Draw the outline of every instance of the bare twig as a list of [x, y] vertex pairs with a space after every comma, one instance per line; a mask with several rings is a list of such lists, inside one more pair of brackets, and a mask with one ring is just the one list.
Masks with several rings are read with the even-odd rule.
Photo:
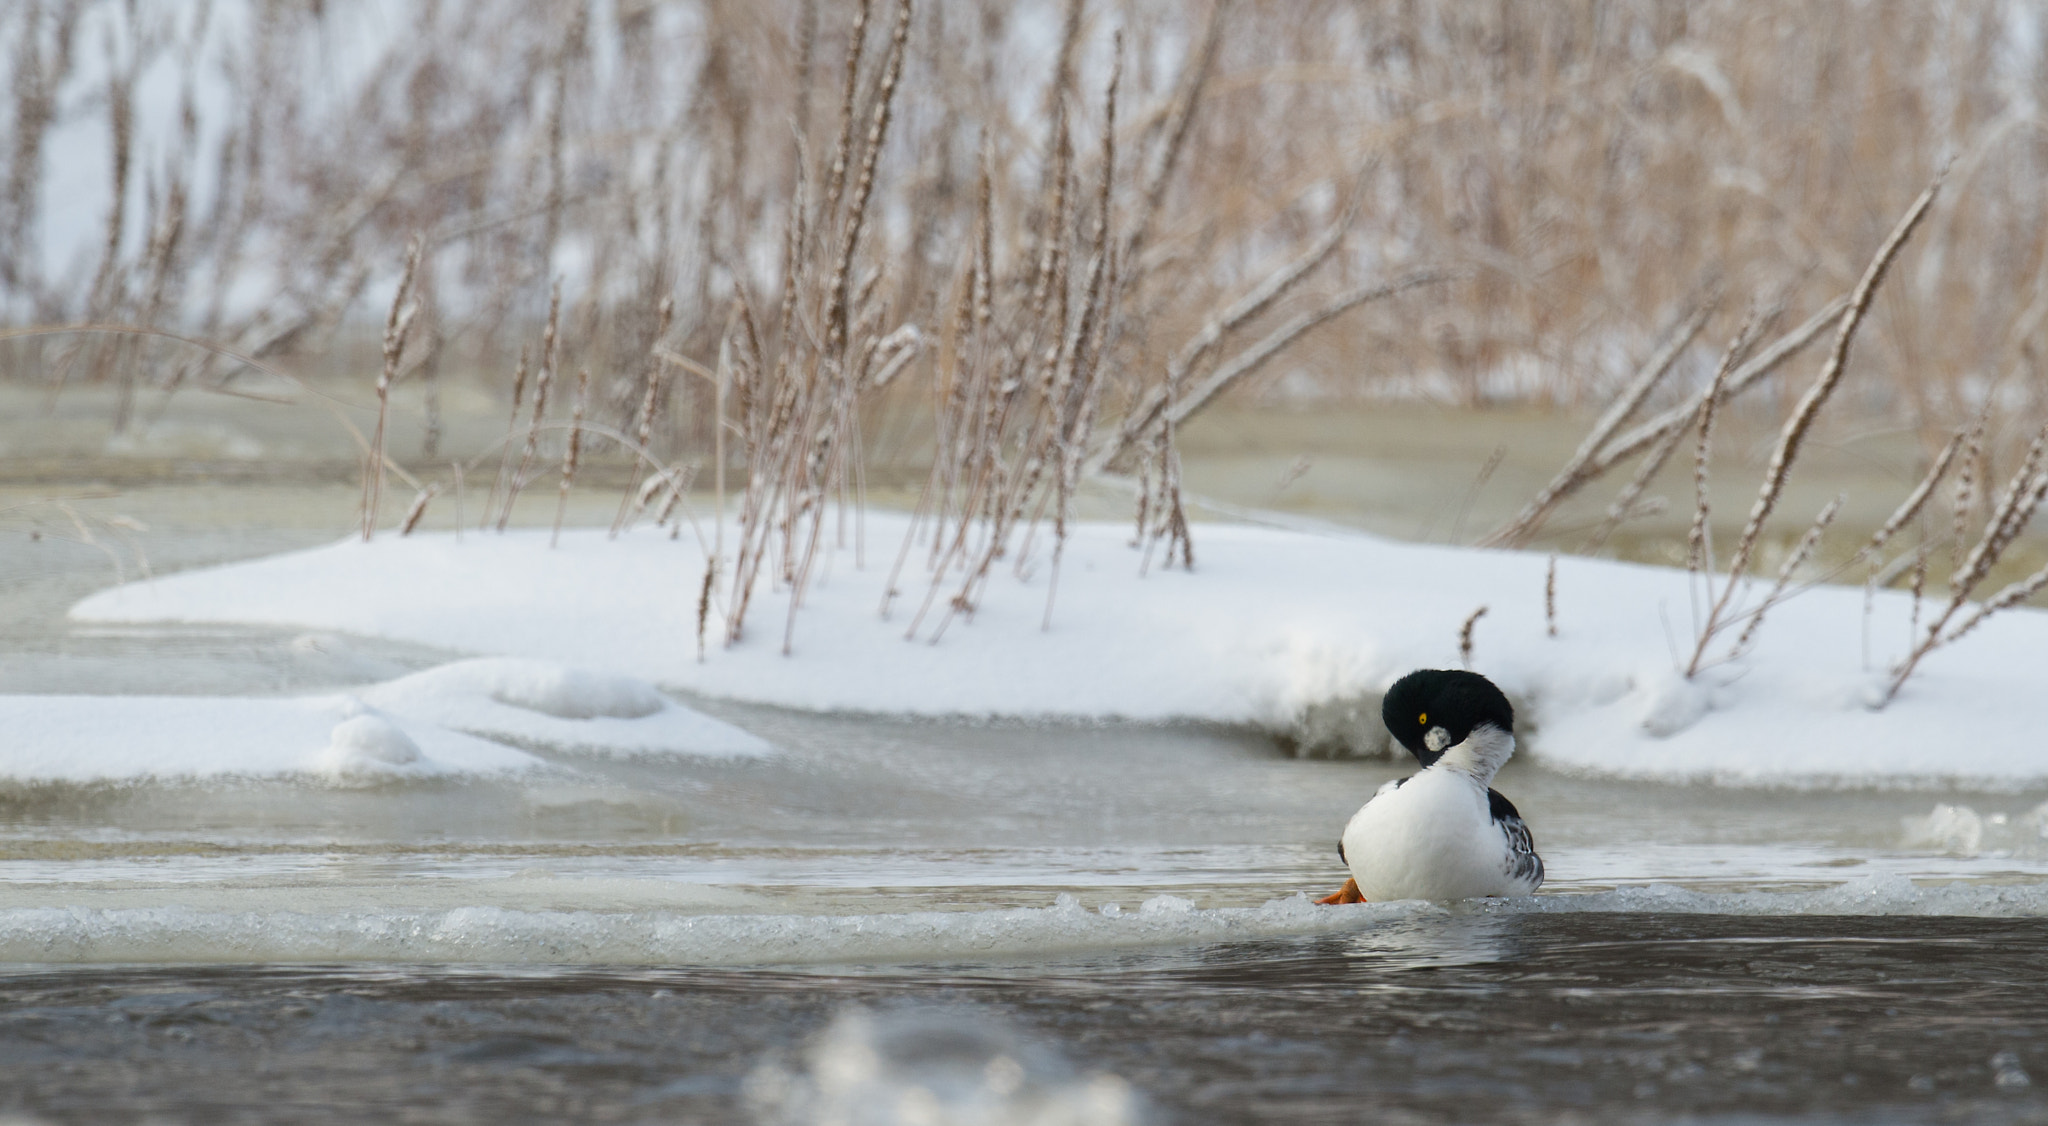
[[1462, 623], [1458, 633], [1458, 645], [1461, 667], [1468, 669], [1472, 668], [1472, 661], [1474, 649], [1474, 631], [1477, 621], [1488, 612], [1488, 607], [1483, 605], [1474, 610]]

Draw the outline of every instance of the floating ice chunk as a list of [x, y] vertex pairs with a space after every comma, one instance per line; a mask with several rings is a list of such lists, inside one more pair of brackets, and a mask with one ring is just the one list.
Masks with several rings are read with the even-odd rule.
[[1196, 910], [1195, 904], [1188, 900], [1177, 896], [1163, 894], [1147, 899], [1140, 905], [1140, 916], [1168, 916], [1189, 914]]
[[511, 658], [480, 658], [454, 662], [363, 690], [362, 696], [384, 710], [481, 736], [578, 751], [615, 754], [760, 755], [772, 749], [768, 743], [745, 731], [669, 700], [645, 680], [543, 661]]
[[952, 1010], [912, 1010], [881, 1013], [855, 1007], [841, 1012], [811, 1045], [796, 1068], [773, 1056], [745, 1080], [742, 1095], [758, 1120], [769, 1123], [814, 1124], [972, 1123], [982, 1126], [1114, 1126], [1140, 1121], [1140, 1103], [1129, 1083], [1109, 1072], [1080, 1073], [1052, 1049], [1029, 1039], [990, 1014]]
[[1955, 855], [1968, 857], [1977, 855], [1984, 841], [1986, 821], [1970, 806], [1937, 803], [1927, 817], [1905, 817], [1906, 845], [1915, 848], [1932, 848]]

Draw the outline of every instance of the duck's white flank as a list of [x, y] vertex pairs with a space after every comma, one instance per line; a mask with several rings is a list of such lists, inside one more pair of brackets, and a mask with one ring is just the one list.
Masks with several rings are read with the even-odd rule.
[[[1369, 901], [1412, 899], [1451, 899], [1532, 894], [1541, 883], [1541, 866], [1526, 863], [1510, 833], [1514, 825], [1493, 820], [1488, 792], [1491, 779], [1514, 752], [1514, 736], [1488, 723], [1474, 729], [1462, 743], [1443, 749], [1442, 758], [1405, 780], [1382, 787], [1351, 819], [1341, 837], [1345, 859], [1362, 895]], [[1432, 750], [1442, 738], [1441, 728], [1428, 732]]]

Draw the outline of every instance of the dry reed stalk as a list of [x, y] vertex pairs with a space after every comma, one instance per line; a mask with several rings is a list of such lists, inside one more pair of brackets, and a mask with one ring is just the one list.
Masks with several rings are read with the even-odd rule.
[[1465, 520], [1472, 505], [1500, 466], [1508, 451], [1507, 446], [1499, 445], [1492, 450], [1461, 497], [1448, 536], [1448, 542], [1455, 544], [1460, 540]]
[[1184, 67], [1160, 131], [1166, 139], [1157, 151], [1146, 176], [1138, 212], [1132, 221], [1120, 256], [1130, 270], [1141, 271], [1151, 231], [1184, 150], [1224, 38], [1230, 0], [1213, 0], [1199, 45], [1194, 48], [1192, 61]]
[[1718, 408], [1731, 371], [1754, 341], [1754, 326], [1759, 324], [1753, 311], [1728, 347], [1698, 405], [1699, 429], [1693, 466], [1694, 518], [1689, 528], [1687, 565], [1690, 581], [1695, 574], [1705, 586], [1707, 601], [1713, 602], [1713, 571], [1715, 559], [1710, 518], [1710, 459], [1714, 427], [1718, 417]]
[[1706, 324], [1714, 310], [1714, 302], [1701, 301], [1682, 318], [1624, 386], [1621, 393], [1596, 422], [1567, 463], [1509, 523], [1480, 539], [1478, 547], [1517, 547], [1527, 542], [1558, 505], [1593, 478], [1599, 454], [1616, 432], [1642, 404]]
[[[673, 297], [664, 296], [657, 305], [656, 329], [643, 372], [643, 394], [639, 408], [636, 441], [643, 456], [651, 456], [651, 446], [656, 416], [662, 399], [664, 366], [658, 351], [671, 323], [674, 307]], [[628, 518], [628, 508], [634, 498], [634, 488], [629, 482], [622, 495], [619, 508], [610, 530], [610, 538], [616, 538]]]
[[448, 341], [445, 320], [437, 294], [436, 278], [430, 260], [423, 264], [421, 279], [418, 286], [425, 325], [425, 334], [417, 358], [406, 371], [406, 377], [420, 381], [423, 401], [423, 423], [421, 458], [428, 460], [437, 459], [444, 430], [441, 401], [440, 367]]
[[[1020, 325], [1006, 341], [992, 336], [993, 257], [988, 236], [994, 226], [990, 201], [978, 198], [982, 233], [961, 290], [954, 339], [970, 341], [958, 346], [955, 366], [968, 366], [968, 391], [951, 395], [951, 432], [960, 437], [940, 482], [929, 589], [905, 636], [914, 637], [950, 575], [959, 570], [962, 579], [931, 639], [936, 643], [954, 614], [972, 614], [996, 560], [1012, 553], [1020, 570], [1030, 556], [1030, 534], [1058, 489], [1045, 486], [1049, 469], [1057, 477], [1059, 430], [1064, 424], [1074, 346], [1081, 336], [1069, 285], [1077, 211], [1074, 162], [1067, 97], [1080, 27], [1078, 2], [1069, 4], [1062, 43], [1047, 96], [1050, 125], [1046, 162], [1030, 225], [1032, 237], [1028, 276], [1003, 287], [1008, 293], [1024, 292]], [[1021, 522], [1025, 525], [1024, 545], [1012, 551], [1012, 535]], [[949, 503], [954, 483], [966, 486], [956, 507]], [[1006, 435], [1015, 434], [1012, 456], [1005, 458]]]
[[517, 469], [508, 480], [505, 498], [500, 509], [497, 528], [500, 533], [506, 531], [514, 505], [527, 480], [527, 475], [537, 451], [539, 432], [546, 409], [557, 358], [558, 332], [561, 291], [559, 281], [552, 286], [547, 317], [543, 331], [538, 371], [535, 377], [533, 406]]
[[1910, 585], [1911, 601], [1908, 636], [1914, 636], [1918, 633], [1928, 572], [1928, 559], [1925, 552], [1915, 553]]
[[[1560, 472], [1539, 495], [1548, 509], [1539, 513], [1535, 501], [1510, 522], [1481, 541], [1481, 546], [1491, 546], [1498, 539], [1504, 547], [1510, 533], [1524, 543], [1538, 532], [1549, 514], [1582, 487], [1603, 476], [1622, 461], [1666, 441], [1692, 424], [1696, 411], [1692, 403], [1667, 410], [1613, 439], [1600, 452], [1573, 472]], [[1813, 341], [1827, 326], [1837, 323], [1848, 301], [1846, 294], [1829, 302], [1809, 319], [1783, 335], [1732, 374], [1717, 401], [1726, 402], [1757, 385]]]
[[1870, 570], [1865, 580], [1862, 631], [1863, 664], [1867, 669], [1870, 659], [1870, 619], [1875, 607], [1875, 590], [1887, 587], [1910, 567], [1919, 566], [1923, 572], [1930, 547], [1923, 528], [1922, 542], [1911, 551], [1894, 559], [1890, 564], [1880, 566], [1881, 553], [1892, 538], [1919, 514], [1953, 463], [1966, 438], [1966, 431], [1959, 430], [1949, 439], [1915, 487], [1851, 560], [1850, 565], [1867, 559]]
[[403, 269], [387, 319], [383, 341], [383, 363], [375, 388], [377, 399], [377, 420], [365, 469], [362, 506], [362, 540], [367, 543], [373, 537], [381, 504], [385, 471], [385, 444], [391, 386], [398, 372], [407, 338], [419, 307], [411, 298], [415, 278], [421, 261], [422, 243], [416, 236], [409, 244]]
[[551, 549], [558, 546], [560, 532], [565, 518], [569, 494], [573, 484], [578, 464], [589, 391], [590, 373], [586, 366], [579, 371], [558, 493], [558, 503], [550, 543]]
[[[896, 92], [906, 55], [912, 10], [910, 0], [900, 0], [866, 134], [859, 174], [847, 203], [836, 256], [826, 291], [824, 346], [809, 376], [814, 386], [806, 404], [804, 433], [819, 436], [807, 449], [796, 450], [794, 504], [783, 503], [783, 566], [791, 591], [782, 652], [793, 652], [795, 624], [817, 557], [826, 500], [837, 479], [843, 482], [849, 447], [858, 443], [856, 401], [864, 389], [851, 358], [857, 353], [853, 334], [872, 335], [871, 323], [855, 323], [872, 308], [870, 298], [881, 272], [876, 271], [855, 296], [851, 288], [853, 267], [872, 200], [877, 163], [892, 120]], [[800, 555], [795, 549], [795, 522], [807, 510], [811, 524]]]
[[[417, 527], [424, 515], [432, 498], [440, 491], [439, 482], [431, 482], [417, 493], [402, 522], [399, 535], [403, 538], [410, 535]], [[458, 513], [458, 530], [460, 518]]]
[[1696, 636], [1696, 646], [1686, 669], [1687, 678], [1698, 674], [1713, 638], [1730, 622], [1731, 602], [1745, 575], [1761, 532], [1783, 493], [1791, 467], [1820, 410], [1834, 392], [1845, 370], [1848, 353], [1858, 327], [1894, 259], [1930, 208], [1948, 171], [1944, 166], [1924, 188], [1878, 248], [1852, 293], [1836, 332], [1834, 344], [1815, 382], [1810, 386], [1782, 428], [1757, 495], [1736, 546], [1719, 597], [1712, 598], [1709, 611]]
[[1793, 576], [1812, 556], [1826, 530], [1834, 520], [1846, 498], [1839, 495], [1822, 509], [1781, 566], [1772, 589], [1758, 606], [1746, 612], [1747, 621], [1726, 658], [1733, 661], [1748, 651], [1768, 611], [1784, 600]]
[[505, 436], [499, 445], [499, 463], [490, 491], [485, 500], [482, 520], [479, 526], [480, 531], [489, 526], [500, 493], [507, 483], [507, 476], [511, 469], [510, 461], [520, 415], [528, 372], [529, 350], [527, 345], [521, 344], [513, 378], [511, 407]]
[[1913, 626], [1918, 639], [1894, 669], [1877, 707], [1888, 705], [1928, 654], [1963, 637], [1987, 617], [2031, 597], [2048, 579], [2038, 574], [2010, 585], [1983, 603], [1953, 631], [1948, 624], [1965, 608], [1970, 596], [2024, 530], [2048, 495], [2048, 468], [2044, 468], [2044, 453], [2048, 453], [2048, 426], [2038, 432], [1997, 500], [1984, 531], [1965, 558], [1958, 574], [1951, 577], [1949, 599], [1921, 632], [1916, 612]]
[[[73, 69], [74, 41], [83, 6], [74, 0], [59, 7], [53, 19], [45, 25], [46, 9], [42, 3], [30, 3], [19, 13], [23, 23], [15, 37], [15, 51], [10, 67], [13, 78], [14, 110], [6, 190], [0, 197], [0, 284], [13, 293], [25, 295], [35, 305], [47, 304], [40, 252], [32, 244], [39, 222], [46, 139], [58, 116], [58, 95]], [[47, 25], [49, 50], [45, 51]]]
[[[921, 490], [919, 499], [886, 586], [880, 613], [886, 617], [912, 547], [927, 518], [931, 521], [929, 569], [934, 573], [925, 599], [905, 636], [913, 637], [955, 559], [966, 550], [966, 532], [991, 487], [1008, 412], [1025, 385], [1021, 378], [1009, 380], [1004, 387], [989, 388], [989, 325], [993, 315], [993, 196], [987, 146], [983, 146], [976, 190], [975, 234], [970, 247], [971, 257], [956, 277], [954, 311], [946, 337], [942, 341], [932, 389], [938, 454]], [[958, 533], [949, 537], [947, 528], [954, 488], [964, 488]], [[1039, 328], [1033, 315], [1027, 340], [1034, 341]], [[1036, 345], [1027, 341], [1022, 352], [1027, 354]]]
[[1477, 608], [1463, 621], [1458, 632], [1458, 646], [1461, 668], [1472, 669], [1474, 650], [1474, 633], [1476, 624], [1488, 611], [1488, 606], [1482, 605]]
[[779, 351], [756, 414], [745, 423], [748, 475], [739, 513], [739, 543], [732, 572], [726, 630], [728, 644], [740, 639], [758, 574], [772, 556], [777, 580], [791, 591], [790, 616], [784, 630], [784, 651], [793, 647], [794, 621], [818, 558], [825, 507], [857, 477], [859, 404], [873, 389], [868, 361], [880, 354], [869, 347], [880, 333], [879, 269], [856, 279], [855, 268], [872, 206], [880, 156], [888, 137], [908, 43], [911, 6], [900, 0], [873, 94], [866, 130], [855, 147], [857, 73], [865, 33], [849, 45], [847, 93], [842, 102], [842, 138], [815, 224], [819, 238], [807, 238], [801, 205], [792, 210], [786, 238]]
[[1097, 469], [1114, 467], [1161, 423], [1170, 389], [1177, 389], [1197, 367], [1209, 358], [1229, 334], [1273, 307], [1337, 250], [1355, 217], [1355, 208], [1350, 208], [1304, 251], [1209, 320], [1176, 354], [1168, 365], [1165, 382], [1151, 390], [1126, 416], [1112, 445], [1097, 460]]
[[1549, 556], [1546, 575], [1544, 601], [1546, 630], [1547, 637], [1554, 638], [1558, 637], [1556, 613], [1556, 595], [1557, 555], [1553, 553]]
[[2000, 611], [2018, 605], [2048, 587], [2048, 564], [2027, 577], [2016, 581], [1979, 604], [1976, 610], [1948, 635], [1943, 644], [1951, 643], [1966, 635], [1986, 618]]
[[[105, 97], [108, 108], [111, 148], [109, 169], [111, 200], [99, 263], [91, 287], [89, 320], [107, 320], [121, 302], [117, 294], [121, 243], [125, 228], [134, 142], [134, 87], [139, 59], [132, 54], [126, 65], [117, 64], [112, 57], [113, 49], [111, 38], [107, 44], [108, 74]], [[131, 33], [135, 33], [135, 11], [128, 12]]]
[[1871, 537], [1858, 554], [1864, 557], [1874, 559], [1894, 536], [1918, 515], [1954, 461], [1965, 440], [1965, 432], [1958, 432], [1949, 439], [1915, 487]]
[[719, 557], [714, 554], [706, 560], [705, 570], [698, 597], [696, 613], [696, 634], [698, 657], [700, 664], [706, 659], [706, 643], [708, 624], [719, 565]]
[[1975, 502], [1973, 493], [1977, 472], [1980, 468], [1989, 411], [1987, 402], [1985, 410], [1979, 412], [1967, 431], [1966, 446], [1959, 469], [1957, 481], [1952, 499], [1952, 525], [1950, 570], [1951, 582], [1961, 568], [1969, 514]]
[[1064, 424], [1057, 428], [1058, 441], [1054, 453], [1059, 458], [1054, 526], [1054, 547], [1049, 571], [1046, 606], [1040, 629], [1050, 630], [1073, 495], [1078, 485], [1099, 395], [1100, 353], [1114, 310], [1117, 287], [1113, 272], [1111, 196], [1114, 183], [1117, 97], [1123, 74], [1123, 32], [1115, 33], [1112, 67], [1106, 93], [1092, 260], [1086, 294], [1068, 353], [1069, 360], [1055, 389], [1056, 407], [1063, 407]]
[[1674, 453], [1694, 419], [1700, 421], [1701, 430], [1694, 461], [1695, 521], [1688, 538], [1688, 571], [1698, 570], [1700, 558], [1712, 559], [1710, 530], [1705, 524], [1707, 473], [1706, 459], [1718, 404], [1724, 397], [1732, 368], [1748, 356], [1756, 341], [1783, 313], [1782, 301], [1762, 313], [1753, 305], [1725, 351], [1707, 387], [1692, 401], [1684, 423], [1669, 429], [1656, 443], [1610, 506], [1605, 519], [1584, 550], [1587, 554], [1598, 550], [1621, 523], [1641, 513], [1639, 498]]
[[825, 193], [822, 199], [818, 226], [822, 228], [825, 216], [833, 214], [839, 207], [854, 138], [858, 79], [873, 0], [858, 0], [854, 13], [845, 65], [840, 111], [840, 127], [832, 155]]
[[1934, 546], [1923, 536], [1923, 542], [1896, 557], [1878, 569], [1876, 576], [1869, 585], [1877, 589], [1888, 589], [1907, 573], [1916, 563], [1925, 564], [1930, 557]]
[[[172, 299], [181, 247], [186, 227], [187, 193], [183, 179], [173, 174], [160, 209], [153, 191], [150, 199], [149, 238], [143, 268], [148, 278], [139, 312], [140, 324], [154, 325]], [[117, 433], [126, 430], [132, 409], [137, 375], [132, 364], [123, 364], [113, 428]]]

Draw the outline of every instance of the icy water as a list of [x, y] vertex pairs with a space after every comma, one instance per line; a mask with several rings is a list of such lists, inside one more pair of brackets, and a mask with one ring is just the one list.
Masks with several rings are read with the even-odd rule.
[[[607, 759], [536, 745], [548, 769], [513, 777], [350, 786], [283, 780], [0, 786], [0, 1118], [34, 1122], [989, 1122], [2048, 1121], [2048, 792], [1743, 791], [1573, 779], [1517, 761], [1498, 783], [1530, 820], [1552, 876], [1541, 896], [1513, 903], [1315, 908], [1305, 901], [1342, 880], [1333, 842], [1345, 818], [1398, 764], [1300, 759], [1261, 733], [1191, 726], [979, 724], [803, 714], [688, 700], [775, 743], [778, 754], [756, 760]], [[13, 501], [61, 494], [92, 516], [93, 545], [47, 505], [0, 528], [0, 692], [297, 695], [384, 680], [461, 655], [290, 629], [74, 626], [64, 608], [116, 579], [325, 542], [344, 532], [353, 489], [310, 473], [138, 482], [134, 462], [87, 462], [5, 486]]]
[[2035, 920], [1754, 918], [1605, 914], [1585, 916], [1433, 917], [1350, 935], [1024, 962], [792, 969], [371, 967], [20, 969], [1, 976], [0, 1082], [17, 1108], [65, 1121], [1118, 1122], [2043, 1121], [2048, 1102], [2030, 1076], [2048, 1074], [2040, 982], [2048, 967], [2048, 937]]

